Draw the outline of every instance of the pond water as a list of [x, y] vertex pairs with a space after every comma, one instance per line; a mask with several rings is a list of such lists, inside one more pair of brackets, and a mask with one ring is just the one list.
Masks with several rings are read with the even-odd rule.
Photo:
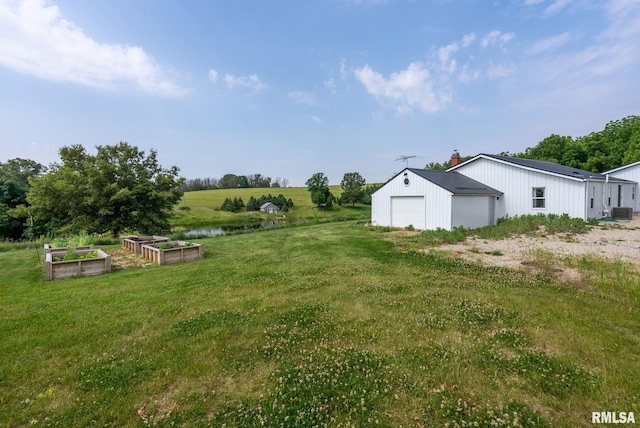
[[268, 222], [264, 222], [256, 224], [220, 226], [221, 225], [206, 227], [202, 227], [185, 231], [184, 234], [186, 238], [207, 237], [213, 237], [236, 231], [247, 229], [261, 229], [273, 227], [280, 223], [276, 221], [272, 221]]

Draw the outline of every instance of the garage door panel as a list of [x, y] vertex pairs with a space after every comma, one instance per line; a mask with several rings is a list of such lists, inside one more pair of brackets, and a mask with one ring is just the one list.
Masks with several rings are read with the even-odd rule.
[[418, 229], [425, 229], [425, 201], [423, 196], [404, 196], [400, 197], [391, 197], [391, 226], [396, 227], [406, 227], [410, 225]]

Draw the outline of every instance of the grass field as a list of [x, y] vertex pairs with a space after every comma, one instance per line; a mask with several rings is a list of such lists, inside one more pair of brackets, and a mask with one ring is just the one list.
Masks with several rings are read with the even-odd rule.
[[588, 292], [557, 284], [546, 277], [467, 264], [430, 253], [398, 250], [387, 238], [387, 233], [349, 221], [279, 229], [199, 240], [205, 247], [205, 259], [184, 264], [122, 269], [97, 277], [45, 282], [34, 249], [0, 252], [0, 302], [0, 426], [144, 426], [266, 426], [531, 426], [568, 427], [591, 426], [592, 411], [632, 412], [640, 419], [640, 309], [626, 299], [624, 290], [601, 288], [595, 282]]
[[[257, 198], [270, 193], [274, 196], [281, 194], [294, 202], [294, 208], [289, 212], [285, 214], [287, 223], [292, 224], [351, 220], [356, 219], [370, 219], [371, 207], [359, 204], [354, 207], [334, 205], [332, 209], [327, 210], [314, 207], [310, 198], [310, 194], [306, 188], [299, 187], [287, 188], [227, 189], [186, 192], [179, 207], [188, 207], [188, 209], [176, 209], [172, 223], [176, 227], [194, 227], [204, 225], [230, 225], [258, 223], [278, 218], [282, 219], [283, 215], [267, 214], [259, 212], [246, 212], [234, 213], [215, 210], [224, 203], [225, 198], [242, 198], [246, 205], [251, 196]], [[341, 186], [329, 186], [333, 196], [339, 197], [342, 192]]]

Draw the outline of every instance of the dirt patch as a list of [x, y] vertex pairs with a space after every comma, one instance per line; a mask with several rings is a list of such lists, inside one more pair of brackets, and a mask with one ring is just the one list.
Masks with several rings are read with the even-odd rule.
[[149, 260], [145, 259], [140, 255], [137, 255], [128, 250], [124, 248], [118, 248], [116, 249], [111, 249], [105, 252], [111, 256], [112, 269], [120, 269], [130, 267], [142, 267], [154, 265]]
[[630, 220], [614, 222], [600, 222], [598, 226], [592, 226], [588, 232], [583, 234], [549, 234], [542, 228], [533, 236], [522, 235], [502, 240], [485, 240], [470, 236], [465, 242], [457, 244], [446, 244], [439, 247], [462, 259], [482, 264], [528, 270], [542, 270], [553, 273], [563, 281], [574, 282], [580, 279], [579, 271], [564, 266], [561, 260], [575, 256], [586, 256], [630, 263], [640, 268], [640, 217]]

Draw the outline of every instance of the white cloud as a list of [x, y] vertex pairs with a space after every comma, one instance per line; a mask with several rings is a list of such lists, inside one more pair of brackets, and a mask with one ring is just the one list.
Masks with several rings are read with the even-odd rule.
[[556, 0], [544, 10], [544, 14], [548, 16], [550, 15], [554, 15], [561, 12], [564, 8], [574, 1], [572, 0]]
[[46, 0], [11, 0], [0, 2], [0, 64], [19, 72], [50, 80], [63, 81], [97, 87], [110, 88], [132, 83], [144, 91], [164, 96], [182, 96], [188, 91], [164, 77], [165, 73], [141, 47], [126, 45], [99, 43], [91, 38], [80, 28], [73, 23], [66, 20], [57, 6], [47, 4]]
[[462, 42], [462, 46], [466, 48], [467, 47], [471, 45], [477, 38], [476, 34], [474, 33], [470, 33], [470, 34], [463, 36]]
[[311, 106], [316, 105], [316, 102], [312, 94], [310, 94], [305, 92], [295, 91], [290, 93], [289, 91], [288, 96], [294, 103], [299, 104], [303, 104]]
[[442, 69], [449, 73], [454, 73], [456, 70], [456, 64], [457, 64], [455, 59], [450, 59], [450, 56], [457, 51], [459, 47], [457, 43], [453, 43], [446, 46], [439, 48], [438, 55]]
[[208, 73], [208, 76], [211, 82], [214, 83], [217, 81], [218, 76], [218, 72], [214, 69], [210, 69]]
[[556, 49], [565, 44], [571, 38], [570, 33], [566, 32], [555, 36], [548, 37], [537, 42], [529, 49], [529, 53], [536, 54], [544, 53], [545, 52]]
[[322, 122], [321, 118], [320, 118], [317, 116], [313, 116], [312, 115], [311, 120], [316, 123], [320, 123]]
[[407, 113], [414, 109], [418, 109], [429, 114], [443, 109], [450, 101], [450, 96], [447, 91], [436, 92], [429, 72], [420, 62], [414, 62], [409, 65], [407, 69], [392, 73], [387, 80], [379, 73], [374, 71], [368, 64], [355, 70], [355, 76], [365, 87], [369, 93], [381, 100], [390, 102], [399, 113]]
[[242, 87], [250, 89], [254, 91], [259, 91], [268, 88], [268, 86], [260, 80], [256, 74], [253, 74], [249, 76], [238, 76], [231, 74], [225, 74], [225, 81], [228, 87], [232, 89], [238, 87]]
[[335, 82], [333, 78], [330, 79], [324, 82], [325, 87], [333, 94], [337, 93], [336, 92], [336, 86]]
[[480, 43], [482, 48], [486, 48], [491, 45], [496, 45], [503, 46], [508, 42], [514, 37], [514, 33], [503, 33], [499, 31], [495, 30], [485, 35], [482, 39]]
[[462, 82], [466, 83], [478, 80], [480, 77], [480, 71], [476, 69], [477, 70], [470, 70], [468, 64], [465, 64], [462, 68], [462, 69], [459, 75], [459, 80]]

